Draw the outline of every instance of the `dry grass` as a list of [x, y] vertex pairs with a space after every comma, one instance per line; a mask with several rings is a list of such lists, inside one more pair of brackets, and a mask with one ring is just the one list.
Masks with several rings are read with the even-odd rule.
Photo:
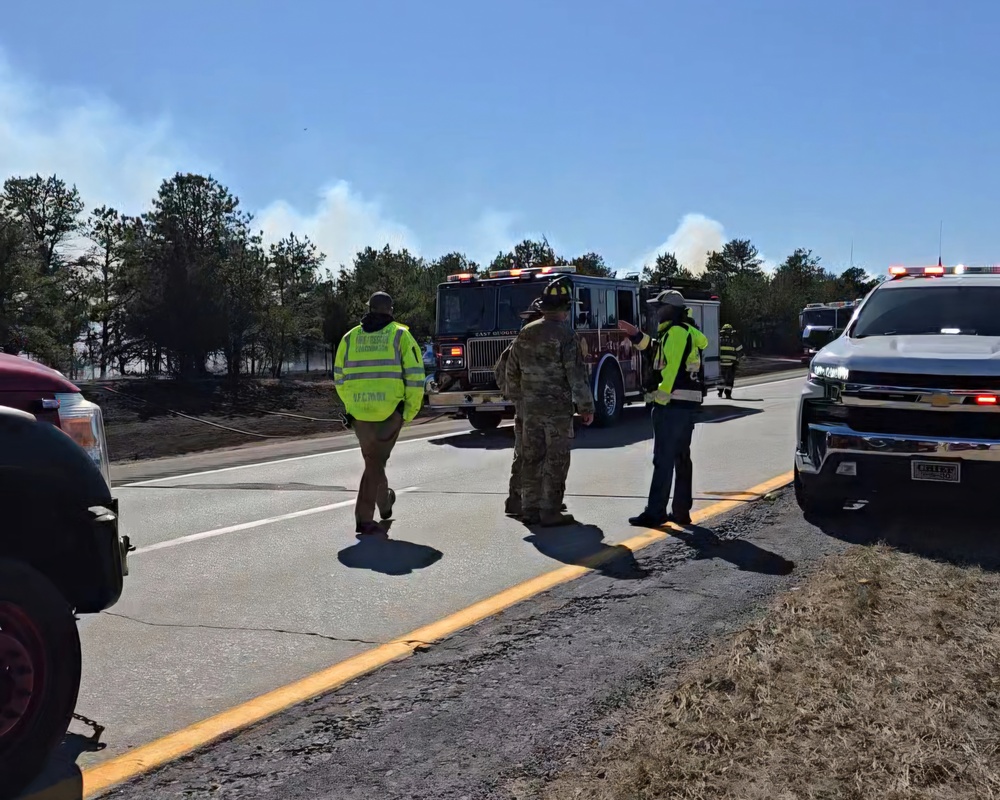
[[728, 648], [692, 668], [681, 686], [639, 712], [636, 722], [585, 776], [566, 776], [551, 784], [545, 796], [551, 800], [578, 798], [643, 800], [649, 798], [760, 800], [821, 799], [1000, 798], [1000, 576], [976, 569], [964, 569], [881, 548], [856, 548], [832, 560], [799, 590], [787, 594], [763, 620], [738, 635]]

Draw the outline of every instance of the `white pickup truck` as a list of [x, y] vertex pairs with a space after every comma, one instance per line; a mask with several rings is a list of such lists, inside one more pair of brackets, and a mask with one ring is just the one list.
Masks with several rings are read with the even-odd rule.
[[953, 498], [963, 491], [995, 492], [1000, 478], [1000, 267], [939, 266], [890, 268], [890, 276], [863, 300], [842, 334], [814, 355], [799, 404], [794, 477], [795, 498], [806, 513], [832, 513], [843, 509], [847, 503], [887, 495], [935, 494]]

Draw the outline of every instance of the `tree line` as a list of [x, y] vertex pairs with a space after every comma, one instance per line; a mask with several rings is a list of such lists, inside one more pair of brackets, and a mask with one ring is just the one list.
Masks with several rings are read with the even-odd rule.
[[[82, 360], [92, 365], [98, 377], [132, 373], [194, 377], [205, 375], [211, 358], [221, 356], [231, 379], [246, 375], [279, 377], [287, 361], [336, 344], [359, 319], [373, 290], [385, 290], [393, 296], [397, 314], [420, 339], [433, 333], [437, 287], [449, 274], [572, 263], [582, 275], [612, 276], [615, 272], [597, 252], [566, 259], [544, 241], [525, 240], [484, 267], [458, 251], [428, 260], [403, 249], [366, 247], [350, 263], [331, 270], [314, 242], [291, 231], [278, 242], [266, 243], [236, 196], [212, 176], [178, 173], [162, 182], [148, 212], [134, 216], [106, 206], [88, 209], [76, 188], [55, 176], [8, 177], [0, 192], [0, 346], [7, 354], [24, 354], [62, 370], [73, 370]], [[755, 246], [737, 238], [709, 256], [705, 275], [722, 297], [723, 319], [741, 328], [749, 346], [774, 353], [795, 349], [798, 312], [806, 302], [853, 299], [866, 293], [875, 282], [859, 267], [834, 277], [808, 249], [795, 250], [771, 275], [765, 269]], [[660, 282], [693, 276], [667, 252], [643, 269], [643, 279]]]

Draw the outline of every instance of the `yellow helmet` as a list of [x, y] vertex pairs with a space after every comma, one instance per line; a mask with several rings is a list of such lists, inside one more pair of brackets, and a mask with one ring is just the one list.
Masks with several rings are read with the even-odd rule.
[[550, 282], [543, 290], [540, 300], [540, 307], [547, 310], [562, 310], [570, 307], [572, 294], [570, 281], [566, 276], [562, 276]]
[[722, 330], [732, 330], [732, 325], [728, 323], [727, 323], [722, 326]]

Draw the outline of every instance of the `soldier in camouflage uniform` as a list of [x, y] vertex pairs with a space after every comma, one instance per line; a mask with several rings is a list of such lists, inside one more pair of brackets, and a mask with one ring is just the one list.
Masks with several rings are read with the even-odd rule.
[[521, 516], [524, 523], [554, 526], [576, 523], [573, 517], [561, 512], [570, 460], [570, 443], [573, 436], [574, 404], [586, 426], [592, 423], [595, 410], [593, 396], [587, 380], [578, 337], [564, 324], [569, 316], [571, 293], [568, 279], [558, 277], [546, 287], [539, 302], [544, 317], [523, 327], [512, 347], [507, 367], [507, 382], [512, 396], [519, 397], [522, 414], [522, 459]]
[[[520, 407], [520, 397], [512, 394], [507, 378], [507, 369], [512, 343], [500, 356], [494, 368], [497, 383], [504, 396], [514, 403], [514, 447], [508, 496], [505, 502], [505, 512], [508, 516], [519, 517], [522, 509], [521, 498], [522, 477], [521, 473], [522, 453], [522, 423], [523, 413]], [[540, 297], [532, 302], [528, 309], [519, 315], [523, 321], [522, 326], [534, 321], [542, 319], [543, 315], [540, 306]]]

